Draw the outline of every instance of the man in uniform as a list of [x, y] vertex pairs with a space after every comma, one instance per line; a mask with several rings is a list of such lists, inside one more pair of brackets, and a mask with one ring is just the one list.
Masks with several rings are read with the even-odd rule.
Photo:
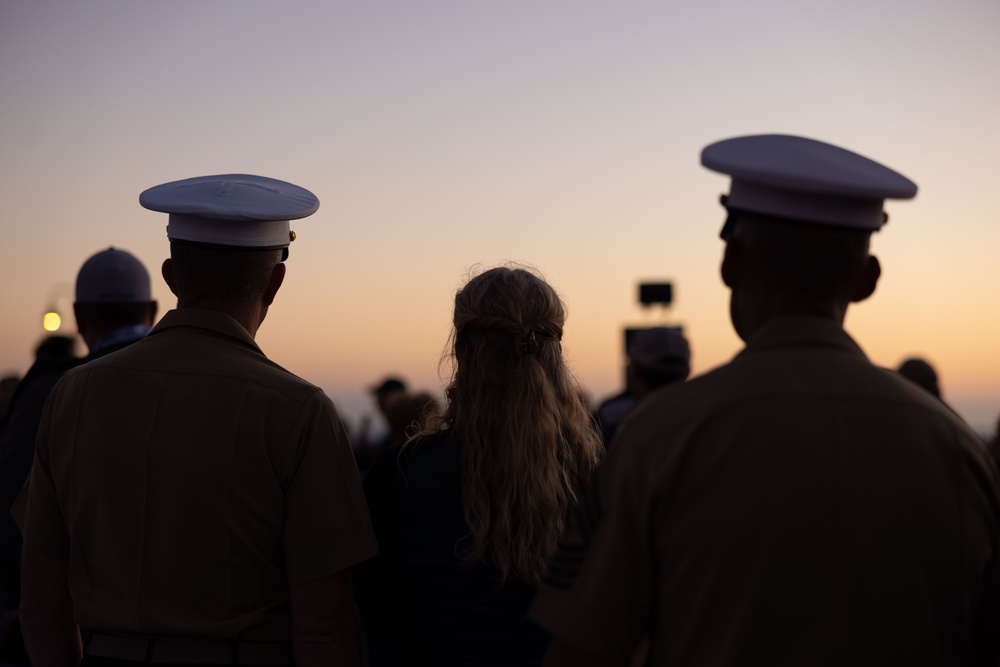
[[869, 250], [869, 235], [884, 223], [883, 199], [914, 197], [917, 187], [901, 175], [849, 151], [801, 137], [768, 135], [736, 138], [707, 146], [701, 158], [706, 167], [732, 176], [721, 278], [731, 291], [731, 319], [746, 347], [726, 366], [649, 398], [626, 423], [564, 540], [531, 614], [556, 637], [545, 665], [628, 665], [646, 638], [650, 665], [936, 665], [997, 664], [1000, 641], [1000, 494], [997, 477], [976, 434], [945, 405], [894, 372], [873, 366], [842, 327], [848, 305], [872, 295], [881, 269]]
[[[74, 356], [49, 358], [40, 349], [36, 360], [19, 385], [12, 399], [8, 421], [0, 433], [0, 576], [0, 613], [7, 615], [18, 607], [20, 600], [21, 535], [8, 512], [29, 475], [34, 455], [35, 439], [45, 403], [51, 390], [62, 376], [74, 367], [130, 345], [146, 335], [155, 320], [158, 305], [152, 298], [149, 274], [142, 262], [129, 252], [112, 247], [93, 255], [84, 262], [76, 277], [74, 311], [78, 331], [88, 347], [89, 355], [81, 359]], [[16, 620], [11, 623], [6, 642], [0, 641], [0, 662], [14, 663], [23, 660], [19, 625]]]
[[268, 360], [253, 340], [286, 274], [284, 261], [292, 235], [289, 221], [313, 214], [320, 204], [311, 192], [288, 183], [256, 176], [226, 175], [188, 179], [151, 188], [139, 197], [143, 207], [170, 213], [167, 232], [172, 251], [161, 272], [179, 301], [142, 342], [69, 372], [53, 391], [40, 426], [23, 527], [22, 621], [34, 665], [74, 664], [81, 649], [75, 623], [82, 629], [83, 665], [161, 664], [360, 665], [359, 637], [345, 574], [347, 569], [377, 553], [349, 443], [335, 409], [322, 391]]

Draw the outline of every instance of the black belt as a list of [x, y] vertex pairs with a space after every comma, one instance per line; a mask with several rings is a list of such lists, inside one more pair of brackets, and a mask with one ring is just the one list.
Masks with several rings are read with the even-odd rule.
[[124, 636], [92, 631], [83, 631], [84, 656], [101, 657], [150, 664], [198, 664], [273, 665], [287, 667], [294, 667], [291, 643], [211, 640], [182, 642]]

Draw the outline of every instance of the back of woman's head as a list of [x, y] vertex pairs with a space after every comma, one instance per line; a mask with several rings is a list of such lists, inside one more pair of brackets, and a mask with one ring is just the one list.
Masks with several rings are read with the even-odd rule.
[[470, 562], [485, 560], [497, 566], [505, 576], [516, 575], [530, 582], [537, 582], [556, 546], [566, 513], [598, 461], [602, 448], [581, 391], [565, 365], [560, 344], [566, 311], [556, 292], [543, 279], [523, 268], [497, 267], [475, 276], [456, 294], [453, 339], [454, 370], [445, 421], [462, 443], [462, 460], [464, 513], [472, 534], [471, 544], [462, 554]]

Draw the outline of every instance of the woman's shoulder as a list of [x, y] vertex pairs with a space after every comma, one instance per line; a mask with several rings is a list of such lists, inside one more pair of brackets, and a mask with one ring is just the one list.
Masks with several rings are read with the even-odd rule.
[[436, 479], [458, 477], [460, 468], [459, 443], [449, 430], [436, 433], [419, 436], [404, 444], [398, 452], [397, 468], [410, 486], [423, 478], [432, 478]]
[[365, 476], [364, 483], [366, 494], [371, 502], [373, 496], [380, 497], [386, 492], [401, 485], [409, 492], [422, 485], [422, 481], [426, 480], [433, 486], [437, 486], [445, 479], [458, 476], [460, 470], [459, 449], [459, 442], [448, 430], [420, 435], [401, 445], [394, 446], [382, 451]]
[[402, 444], [388, 448], [381, 453], [371, 469], [391, 469], [394, 475], [411, 473], [457, 463], [458, 453], [458, 442], [448, 430], [418, 435]]

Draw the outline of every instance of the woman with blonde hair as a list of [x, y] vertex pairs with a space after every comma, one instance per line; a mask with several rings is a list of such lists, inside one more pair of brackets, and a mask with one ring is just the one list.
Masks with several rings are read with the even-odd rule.
[[524, 615], [563, 529], [565, 517], [597, 465], [603, 447], [580, 389], [565, 365], [560, 344], [566, 311], [554, 289], [528, 269], [502, 266], [474, 276], [456, 295], [451, 350], [453, 369], [445, 414], [399, 449], [386, 453], [367, 476], [366, 491], [382, 555], [358, 573], [357, 593], [364, 620], [371, 665], [539, 665], [549, 638]]

